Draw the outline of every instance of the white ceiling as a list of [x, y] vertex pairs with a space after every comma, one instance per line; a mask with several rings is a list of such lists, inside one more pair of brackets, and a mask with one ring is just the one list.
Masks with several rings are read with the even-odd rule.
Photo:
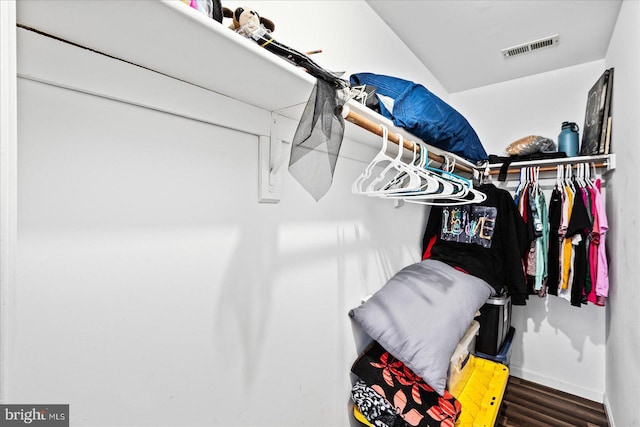
[[[371, 0], [366, 1], [370, 5], [436, 77], [450, 94], [457, 92], [604, 58], [616, 21], [622, 0]], [[509, 47], [559, 34], [559, 45], [508, 58], [502, 55], [501, 50]]]

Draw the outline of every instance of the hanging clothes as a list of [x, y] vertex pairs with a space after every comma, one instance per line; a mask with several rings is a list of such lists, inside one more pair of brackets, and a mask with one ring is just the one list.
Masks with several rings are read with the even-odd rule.
[[547, 284], [549, 294], [556, 295], [569, 301], [572, 306], [579, 307], [588, 303], [603, 305], [608, 294], [608, 268], [604, 238], [608, 225], [601, 192], [601, 183], [599, 179], [593, 181], [586, 175], [587, 165], [579, 165], [575, 177], [570, 166], [565, 169], [558, 168], [558, 176], [551, 197], [548, 210], [549, 226], [548, 236], [549, 250], [547, 255], [548, 277]]
[[549, 222], [546, 199], [538, 184], [539, 168], [523, 168], [521, 175], [521, 180], [514, 196], [519, 211], [528, 229], [529, 238], [531, 242], [525, 262], [525, 269], [527, 276], [527, 283], [530, 294], [536, 294], [541, 297], [547, 296], [546, 284], [548, 272], [548, 261], [547, 257], [549, 234]]
[[589, 301], [601, 306], [605, 306], [605, 300], [608, 295], [609, 287], [608, 264], [606, 253], [605, 240], [606, 234], [609, 228], [608, 221], [604, 204], [601, 193], [601, 180], [597, 179], [595, 185], [595, 193], [596, 207], [599, 223], [599, 238], [597, 244], [597, 263], [596, 276], [595, 293], [596, 297], [594, 302], [591, 298]]
[[557, 296], [561, 269], [560, 260], [560, 247], [563, 239], [559, 234], [559, 230], [562, 218], [562, 202], [563, 196], [560, 187], [556, 184], [551, 194], [548, 211], [548, 216], [549, 224], [547, 262], [548, 269], [547, 282], [547, 289], [549, 294]]
[[560, 279], [558, 296], [570, 301], [571, 287], [573, 280], [573, 271], [572, 267], [575, 255], [572, 243], [571, 236], [567, 236], [567, 231], [573, 207], [575, 193], [570, 180], [566, 180], [563, 185], [563, 204], [561, 225], [559, 229], [559, 234], [562, 238], [560, 257], [561, 274]]
[[536, 260], [535, 283], [534, 288], [540, 297], [546, 296], [547, 290], [548, 267], [547, 262], [547, 257], [549, 233], [549, 224], [547, 208], [545, 196], [541, 191], [537, 190], [537, 194], [535, 196], [535, 202], [537, 210], [540, 216], [541, 230], [541, 234], [536, 240]]
[[[585, 204], [581, 187], [577, 187], [576, 189], [572, 211], [565, 237], [571, 241], [572, 258], [573, 262], [571, 270], [573, 273], [571, 278], [570, 304], [579, 308], [583, 302], [584, 292], [584, 286], [587, 275], [587, 254], [586, 237], [591, 231], [591, 222]], [[587, 302], [585, 297], [584, 302]]]

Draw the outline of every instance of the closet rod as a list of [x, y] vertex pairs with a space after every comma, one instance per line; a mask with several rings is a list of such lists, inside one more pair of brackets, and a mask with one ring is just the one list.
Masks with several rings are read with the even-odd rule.
[[[357, 113], [353, 112], [346, 104], [341, 107], [341, 113], [344, 119], [364, 129], [381, 137], [383, 136], [383, 129], [382, 125], [366, 118]], [[413, 151], [417, 145], [414, 142], [403, 138], [403, 147], [409, 151]], [[429, 152], [428, 153], [428, 158], [441, 163], [445, 163], [446, 159], [445, 157]], [[388, 132], [388, 140], [396, 144], [399, 144], [401, 139], [399, 135], [393, 132]], [[464, 165], [455, 164], [454, 167], [461, 171], [472, 174], [474, 170]], [[418, 144], [418, 152], [420, 149], [420, 145]]]
[[[522, 167], [537, 167], [535, 166], [523, 166], [525, 165], [514, 168], [510, 168], [507, 170], [507, 174], [519, 174]], [[549, 172], [557, 170], [557, 166], [540, 166], [539, 172]], [[606, 163], [602, 162], [598, 163], [594, 163], [596, 168], [601, 168], [606, 167]], [[489, 175], [499, 175], [500, 171], [498, 170], [490, 170]]]
[[[589, 156], [580, 157], [562, 158], [541, 160], [535, 161], [536, 160], [529, 161], [515, 162], [508, 167], [507, 174], [519, 174], [522, 167], [540, 167], [540, 172], [551, 172], [557, 170], [557, 166], [571, 164], [571, 165], [585, 163], [593, 164], [597, 168], [605, 168], [609, 171], [615, 169], [615, 157], [614, 153], [609, 155]], [[488, 166], [490, 170], [488, 174], [495, 175], [499, 175], [502, 164], [491, 164]]]

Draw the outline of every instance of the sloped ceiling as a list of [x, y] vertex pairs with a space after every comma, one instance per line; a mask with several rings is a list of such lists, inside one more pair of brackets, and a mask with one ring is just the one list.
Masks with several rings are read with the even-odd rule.
[[[449, 93], [453, 93], [601, 59], [605, 57], [621, 5], [621, 0], [372, 0], [366, 1], [438, 79]], [[557, 46], [532, 51], [526, 54], [505, 58], [501, 51], [506, 48], [555, 35], [559, 35], [559, 42]]]

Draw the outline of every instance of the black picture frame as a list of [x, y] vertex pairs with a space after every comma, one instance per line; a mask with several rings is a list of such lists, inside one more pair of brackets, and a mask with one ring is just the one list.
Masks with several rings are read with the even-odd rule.
[[610, 70], [606, 69], [589, 91], [588, 94], [587, 102], [580, 155], [587, 156], [595, 155], [599, 154], [601, 137], [603, 128], [605, 104], [606, 104], [607, 89], [609, 81]]
[[608, 81], [606, 95], [605, 105], [603, 113], [603, 119], [600, 143], [599, 148], [599, 154], [610, 154], [611, 125], [612, 123], [612, 110], [611, 106], [613, 89], [614, 72], [614, 68], [610, 68], [609, 71]]

